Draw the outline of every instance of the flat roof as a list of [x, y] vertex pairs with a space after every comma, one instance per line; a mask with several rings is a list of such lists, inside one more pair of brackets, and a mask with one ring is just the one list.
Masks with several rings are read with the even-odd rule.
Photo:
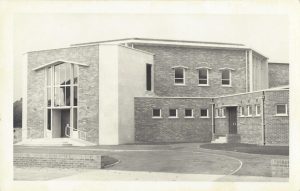
[[245, 46], [244, 44], [234, 43], [217, 42], [199, 41], [180, 40], [168, 39], [162, 39], [144, 38], [125, 38], [121, 39], [116, 39], [100, 41], [89, 42], [73, 44], [70, 46], [78, 46], [92, 44], [112, 43], [128, 43], [136, 41], [143, 41], [147, 42], [152, 41], [162, 42], [166, 42], [179, 43], [177, 44], [184, 43], [200, 44], [223, 45], [228, 45], [241, 46]]

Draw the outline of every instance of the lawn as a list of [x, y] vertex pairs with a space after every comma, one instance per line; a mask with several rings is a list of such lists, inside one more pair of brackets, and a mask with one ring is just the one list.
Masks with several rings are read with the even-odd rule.
[[206, 144], [200, 145], [200, 148], [215, 150], [232, 151], [246, 153], [254, 154], [273, 155], [278, 155], [289, 156], [289, 146], [266, 146], [250, 144], [232, 143], [224, 143], [222, 144]]

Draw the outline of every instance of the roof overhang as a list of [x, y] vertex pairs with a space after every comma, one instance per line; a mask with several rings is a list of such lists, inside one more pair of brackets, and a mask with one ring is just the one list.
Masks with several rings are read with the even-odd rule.
[[64, 63], [69, 63], [78, 65], [83, 66], [87, 66], [85, 67], [89, 66], [89, 65], [77, 62], [64, 60], [54, 60], [56, 61], [52, 61], [48, 63], [44, 64], [33, 69], [31, 70], [35, 71], [39, 70], [43, 68], [53, 66], [51, 65], [56, 65]]

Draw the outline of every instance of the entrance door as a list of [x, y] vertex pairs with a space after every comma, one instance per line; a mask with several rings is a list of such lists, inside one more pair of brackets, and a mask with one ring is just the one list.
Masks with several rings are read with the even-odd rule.
[[61, 110], [61, 137], [66, 137], [70, 136], [70, 129], [71, 128], [66, 129], [67, 123], [69, 126], [70, 127], [70, 109], [63, 109], [65, 110]]
[[237, 132], [237, 107], [227, 107], [229, 119], [229, 134], [236, 134]]

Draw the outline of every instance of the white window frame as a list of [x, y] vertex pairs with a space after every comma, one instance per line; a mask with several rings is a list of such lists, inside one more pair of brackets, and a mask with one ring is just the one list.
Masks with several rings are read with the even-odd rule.
[[[287, 104], [276, 104], [276, 114], [275, 116], [288, 116], [288, 109]], [[285, 107], [285, 113], [277, 113], [278, 112], [278, 108], [277, 107], [280, 105], [284, 105]]]
[[[185, 73], [186, 67], [178, 66], [177, 67], [173, 67], [174, 71], [174, 85], [179, 86], [184, 86], [185, 84]], [[183, 71], [183, 78], [176, 78], [176, 69], [182, 69]], [[176, 79], [183, 79], [183, 83], [176, 83]]]
[[[152, 118], [162, 118], [162, 112], [160, 108], [152, 108]], [[159, 110], [160, 114], [159, 116], [154, 116], [154, 110]]]
[[[250, 116], [248, 117], [252, 116], [252, 114], [253, 110], [252, 105], [247, 105], [247, 116]], [[250, 106], [252, 111], [250, 114]]]
[[216, 108], [216, 118], [226, 118], [225, 113], [225, 108]]
[[[260, 104], [256, 104], [255, 107], [255, 116], [261, 116], [261, 105]], [[258, 107], [260, 107], [260, 113], [258, 113]]]
[[[169, 111], [168, 116], [169, 114], [168, 118], [178, 118], [178, 109], [173, 108], [169, 108]], [[170, 116], [170, 110], [175, 110], [176, 112], [176, 116]]]
[[219, 116], [219, 108], [215, 108], [215, 117], [218, 118]]
[[242, 112], [245, 111], [244, 108], [245, 110], [244, 106], [240, 106], [240, 117], [245, 117], [245, 113]]
[[[221, 68], [218, 70], [221, 70], [221, 86], [224, 87], [232, 87], [232, 71], [234, 71], [234, 69], [230, 68]], [[222, 75], [223, 71], [229, 71], [229, 84], [223, 84], [223, 80]]]
[[[206, 108], [200, 108], [200, 118], [209, 118], [209, 110]], [[202, 110], [206, 110], [207, 111], [207, 115], [205, 116], [201, 116], [201, 112]]]
[[[199, 67], [198, 69], [197, 67], [198, 73], [198, 86], [209, 86], [209, 70], [212, 68], [204, 67]], [[207, 79], [201, 79], [199, 78], [199, 74], [200, 70], [206, 70], [207, 75]], [[207, 83], [205, 84], [200, 84], [200, 80], [207, 80]]]
[[[194, 114], [193, 109], [189, 108], [186, 108], [185, 111], [184, 116], [185, 114], [184, 118], [194, 118]], [[191, 114], [193, 115], [190, 116], [186, 116], [186, 110], [191, 110]]]

